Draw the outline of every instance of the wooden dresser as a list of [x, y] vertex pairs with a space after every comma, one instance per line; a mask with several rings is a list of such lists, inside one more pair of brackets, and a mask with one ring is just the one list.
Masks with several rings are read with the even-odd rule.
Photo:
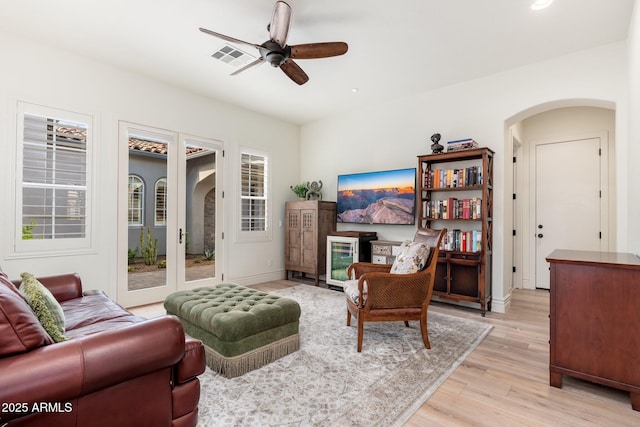
[[561, 387], [563, 374], [630, 392], [632, 408], [640, 412], [640, 258], [630, 253], [597, 252], [564, 250], [555, 250], [546, 258], [550, 265], [550, 386]]

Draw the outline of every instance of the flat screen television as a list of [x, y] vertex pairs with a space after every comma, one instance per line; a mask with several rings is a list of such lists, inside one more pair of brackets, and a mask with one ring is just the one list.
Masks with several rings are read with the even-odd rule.
[[342, 175], [338, 175], [337, 190], [337, 223], [386, 224], [398, 224], [411, 225], [415, 224], [416, 182], [416, 169], [412, 168]]

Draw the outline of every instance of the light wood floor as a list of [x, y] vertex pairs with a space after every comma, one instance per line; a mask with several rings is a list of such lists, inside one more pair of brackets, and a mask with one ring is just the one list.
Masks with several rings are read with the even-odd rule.
[[[491, 324], [494, 328], [485, 339], [406, 423], [404, 427], [445, 426], [459, 425], [464, 426], [640, 426], [640, 412], [632, 411], [628, 393], [564, 376], [562, 390], [548, 385], [549, 343], [549, 292], [539, 290], [514, 290], [510, 309], [507, 314], [489, 313], [483, 319], [477, 311], [440, 303], [432, 303], [430, 310], [459, 316]], [[281, 280], [251, 286], [266, 292], [295, 285], [300, 282]], [[158, 304], [131, 310], [143, 316], [151, 317], [163, 313], [162, 306]]]

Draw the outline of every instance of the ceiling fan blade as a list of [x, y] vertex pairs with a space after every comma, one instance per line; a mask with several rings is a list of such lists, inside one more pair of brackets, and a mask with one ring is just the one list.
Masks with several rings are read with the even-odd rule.
[[260, 48], [260, 45], [255, 44], [251, 43], [222, 34], [212, 31], [201, 27], [198, 29], [202, 32], [219, 38], [232, 43], [242, 44], [254, 47], [258, 49]]
[[262, 64], [266, 61], [261, 57], [230, 74], [232, 76], [238, 75], [239, 74], [251, 68]]
[[285, 47], [290, 26], [291, 16], [291, 9], [289, 5], [282, 1], [277, 1], [274, 8], [272, 19], [269, 25], [270, 40], [278, 43], [281, 47]]
[[288, 58], [285, 62], [280, 65], [280, 67], [284, 73], [296, 83], [299, 85], [306, 83], [309, 79], [307, 75], [295, 62]]
[[348, 49], [347, 43], [341, 42], [327, 42], [325, 43], [316, 43], [302, 44], [291, 46], [291, 53], [290, 57], [296, 59], [313, 59], [337, 56], [345, 54]]

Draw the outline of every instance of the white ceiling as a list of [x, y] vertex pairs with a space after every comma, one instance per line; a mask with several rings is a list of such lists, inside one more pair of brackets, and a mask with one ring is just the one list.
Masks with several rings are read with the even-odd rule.
[[[197, 31], [202, 27], [259, 45], [268, 39], [266, 26], [271, 17], [275, 0], [5, 0], [0, 3], [0, 30], [72, 51], [170, 83], [197, 93], [300, 124], [366, 105], [429, 90], [588, 48], [626, 39], [634, 0], [557, 0], [547, 9], [537, 12], [530, 11], [531, 0], [326, 0], [318, 1], [288, 0], [294, 12], [288, 42], [292, 45], [311, 42], [346, 41], [350, 50], [342, 57], [297, 61], [311, 79], [299, 87], [277, 69], [264, 65], [233, 77], [228, 75], [236, 69], [209, 56], [225, 42]], [[251, 48], [238, 46], [252, 55]]]

